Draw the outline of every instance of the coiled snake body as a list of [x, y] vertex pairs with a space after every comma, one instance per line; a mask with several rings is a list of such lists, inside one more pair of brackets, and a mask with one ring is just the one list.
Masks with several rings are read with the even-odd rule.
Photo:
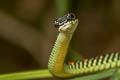
[[84, 74], [88, 73], [92, 73], [101, 71], [114, 68], [120, 67], [120, 53], [116, 52], [117, 53], [106, 54], [106, 55], [93, 58], [87, 59], [80, 61], [72, 62], [68, 64], [69, 63], [65, 63], [65, 60], [68, 48], [74, 32], [76, 29], [78, 25], [78, 20], [75, 16], [74, 14], [70, 13], [68, 13], [68, 14], [60, 18], [55, 21], [55, 27], [57, 27], [58, 28], [59, 34], [52, 51], [49, 59], [48, 66], [49, 71], [54, 75], [58, 77], [68, 77]]

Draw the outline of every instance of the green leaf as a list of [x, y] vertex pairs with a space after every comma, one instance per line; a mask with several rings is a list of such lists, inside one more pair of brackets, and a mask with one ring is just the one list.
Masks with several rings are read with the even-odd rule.
[[48, 78], [53, 77], [51, 73], [46, 69], [44, 70], [36, 70], [32, 71], [20, 72], [15, 73], [7, 74], [0, 75], [0, 80], [15, 80], [28, 79], [42, 78]]

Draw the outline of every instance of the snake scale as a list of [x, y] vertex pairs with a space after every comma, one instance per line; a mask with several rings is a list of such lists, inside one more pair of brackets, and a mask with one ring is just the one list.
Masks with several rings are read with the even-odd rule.
[[68, 63], [65, 62], [66, 54], [67, 56], [67, 51], [69, 47], [70, 42], [74, 33], [74, 32], [76, 29], [78, 25], [78, 20], [74, 14], [73, 13], [69, 13], [65, 15], [64, 16], [59, 18], [55, 21], [55, 25], [54, 26], [59, 29], [58, 30], [59, 32], [58, 37], [54, 45], [49, 59], [48, 66], [49, 71], [54, 75], [58, 77], [73, 77], [71, 76], [81, 75], [89, 73], [93, 73], [109, 69], [120, 67], [120, 54], [119, 52], [108, 54], [102, 55], [104, 56], [99, 56], [92, 58], [79, 61], [72, 62]]

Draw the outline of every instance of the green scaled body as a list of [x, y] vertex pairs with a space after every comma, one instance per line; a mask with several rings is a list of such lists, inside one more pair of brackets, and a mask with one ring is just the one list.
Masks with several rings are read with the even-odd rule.
[[78, 75], [82, 75], [90, 73], [100, 72], [101, 71], [120, 67], [120, 53], [117, 52], [117, 53], [106, 54], [106, 55], [93, 58], [84, 60], [83, 61], [79, 61], [73, 62], [69, 64], [66, 63], [65, 60], [67, 53], [67, 51], [69, 47], [70, 42], [74, 33], [74, 32], [76, 29], [78, 25], [78, 19], [75, 18], [75, 15], [74, 15], [70, 13], [68, 13], [68, 14], [62, 17], [55, 21], [55, 27], [57, 27], [58, 28], [59, 34], [57, 39], [54, 45], [49, 59], [48, 66], [49, 71], [54, 75], [58, 77], [70, 77]]
[[106, 54], [106, 55], [93, 58], [92, 58], [88, 60], [82, 61], [77, 61], [73, 64], [66, 64], [65, 67], [65, 72], [72, 74], [84, 74], [97, 72], [109, 69], [120, 67], [120, 53], [116, 52], [118, 53]]

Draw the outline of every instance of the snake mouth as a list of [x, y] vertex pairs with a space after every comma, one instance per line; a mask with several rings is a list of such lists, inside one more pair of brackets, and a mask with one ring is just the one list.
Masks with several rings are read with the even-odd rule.
[[58, 18], [55, 22], [54, 26], [57, 28], [60, 28], [58, 27], [68, 24], [66, 23], [70, 23], [77, 20], [75, 14], [71, 13], [66, 14], [65, 16]]
[[67, 33], [71, 33], [70, 34], [74, 32], [78, 24], [78, 19], [74, 19], [70, 21], [69, 21], [63, 25], [61, 25], [58, 29], [59, 32]]

